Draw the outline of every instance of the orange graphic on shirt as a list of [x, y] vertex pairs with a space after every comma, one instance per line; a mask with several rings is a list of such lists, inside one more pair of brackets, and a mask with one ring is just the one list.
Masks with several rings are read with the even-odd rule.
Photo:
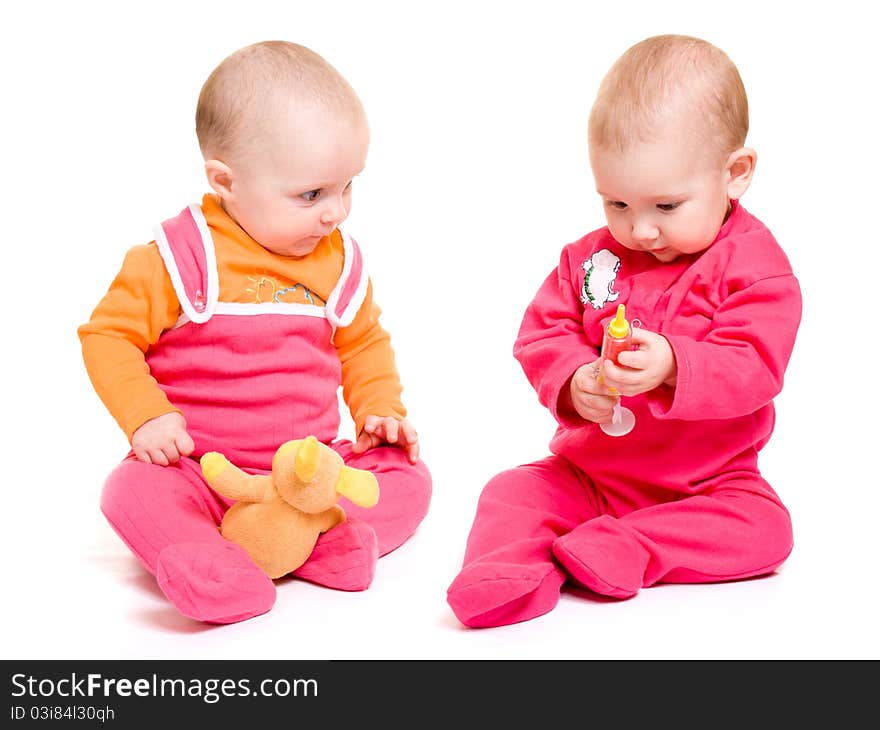
[[252, 283], [252, 287], [248, 287], [244, 290], [252, 295], [255, 303], [269, 302], [274, 303], [297, 303], [310, 304], [318, 306], [323, 306], [327, 303], [317, 294], [301, 283], [296, 283], [290, 286], [282, 286], [271, 277], [264, 275], [247, 277]]

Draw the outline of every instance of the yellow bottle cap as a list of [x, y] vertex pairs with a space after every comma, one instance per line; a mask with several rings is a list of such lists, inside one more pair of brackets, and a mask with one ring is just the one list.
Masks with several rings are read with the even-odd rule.
[[625, 305], [619, 304], [617, 310], [615, 317], [609, 325], [608, 330], [611, 336], [617, 338], [625, 338], [629, 332], [629, 324], [625, 317]]

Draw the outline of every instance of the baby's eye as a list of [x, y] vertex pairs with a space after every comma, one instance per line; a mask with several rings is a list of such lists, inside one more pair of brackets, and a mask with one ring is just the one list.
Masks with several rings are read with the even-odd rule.
[[666, 203], [658, 204], [657, 207], [660, 210], [664, 212], [670, 212], [674, 210], [681, 205], [679, 202], [675, 202], [671, 203]]
[[609, 200], [605, 202], [609, 206], [618, 210], [622, 210], [626, 209], [627, 205], [626, 203], [622, 201]]
[[316, 189], [301, 194], [300, 197], [307, 202], [314, 202], [319, 197], [321, 193], [321, 189]]

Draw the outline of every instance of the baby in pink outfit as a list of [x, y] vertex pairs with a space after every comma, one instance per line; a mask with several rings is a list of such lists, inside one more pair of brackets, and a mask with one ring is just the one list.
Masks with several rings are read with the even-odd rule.
[[[604, 77], [589, 118], [590, 162], [597, 190], [603, 200], [607, 225], [564, 247], [557, 268], [548, 275], [526, 311], [513, 351], [540, 400], [559, 423], [547, 458], [500, 473], [483, 488], [467, 542], [462, 568], [447, 590], [448, 603], [461, 622], [470, 627], [490, 627], [529, 620], [553, 609], [566, 582], [601, 595], [624, 600], [659, 582], [706, 583], [769, 574], [784, 562], [793, 547], [789, 512], [758, 469], [758, 454], [774, 430], [774, 398], [780, 391], [801, 318], [801, 290], [787, 258], [769, 230], [739, 203], [754, 176], [756, 152], [744, 146], [749, 123], [746, 94], [737, 69], [724, 52], [699, 38], [669, 35], [649, 38], [628, 49]], [[604, 332], [621, 303], [632, 325], [633, 349], [599, 365]], [[634, 415], [633, 429], [621, 436], [605, 433], [621, 405]]]
[[[361, 248], [342, 226], [351, 208], [353, 180], [365, 166], [370, 130], [359, 98], [340, 74], [318, 54], [297, 44], [271, 40], [238, 50], [222, 62], [204, 83], [197, 106], [196, 128], [211, 192], [156, 227], [156, 240], [130, 249], [119, 273], [88, 322], [79, 328], [85, 364], [95, 389], [130, 441], [131, 452], [106, 480], [100, 505], [109, 522], [182, 614], [214, 624], [240, 621], [267, 612], [276, 600], [276, 587], [241, 547], [222, 538], [218, 527], [231, 502], [208, 487], [197, 461], [204, 452], [218, 451], [250, 473], [269, 473], [276, 449], [287, 441], [313, 435], [336, 450], [348, 465], [376, 473], [380, 489], [379, 504], [367, 509], [340, 498], [348, 519], [321, 535], [308, 561], [295, 571], [295, 576], [336, 590], [361, 591], [371, 584], [379, 557], [402, 545], [427, 514], [432, 489], [430, 474], [419, 456], [418, 437], [400, 398], [402, 390], [388, 333], [382, 327]], [[339, 388], [355, 422], [356, 441], [339, 439]]]

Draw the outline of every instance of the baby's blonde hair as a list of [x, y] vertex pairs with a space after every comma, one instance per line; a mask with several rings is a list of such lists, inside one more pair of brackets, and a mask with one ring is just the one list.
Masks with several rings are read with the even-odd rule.
[[215, 68], [202, 87], [196, 108], [196, 131], [202, 154], [207, 158], [239, 153], [249, 138], [280, 105], [291, 101], [314, 104], [354, 116], [364, 116], [363, 108], [357, 95], [342, 75], [319, 54], [303, 46], [287, 41], [271, 40], [256, 43], [235, 51]]
[[698, 135], [711, 153], [723, 158], [744, 145], [749, 125], [747, 95], [737, 68], [725, 53], [705, 40], [685, 35], [660, 35], [645, 39], [631, 47], [615, 62], [602, 81], [589, 118], [589, 141], [591, 146], [623, 152], [634, 142], [656, 141], [661, 128], [672, 119], [687, 122], [681, 126], [681, 135]]

